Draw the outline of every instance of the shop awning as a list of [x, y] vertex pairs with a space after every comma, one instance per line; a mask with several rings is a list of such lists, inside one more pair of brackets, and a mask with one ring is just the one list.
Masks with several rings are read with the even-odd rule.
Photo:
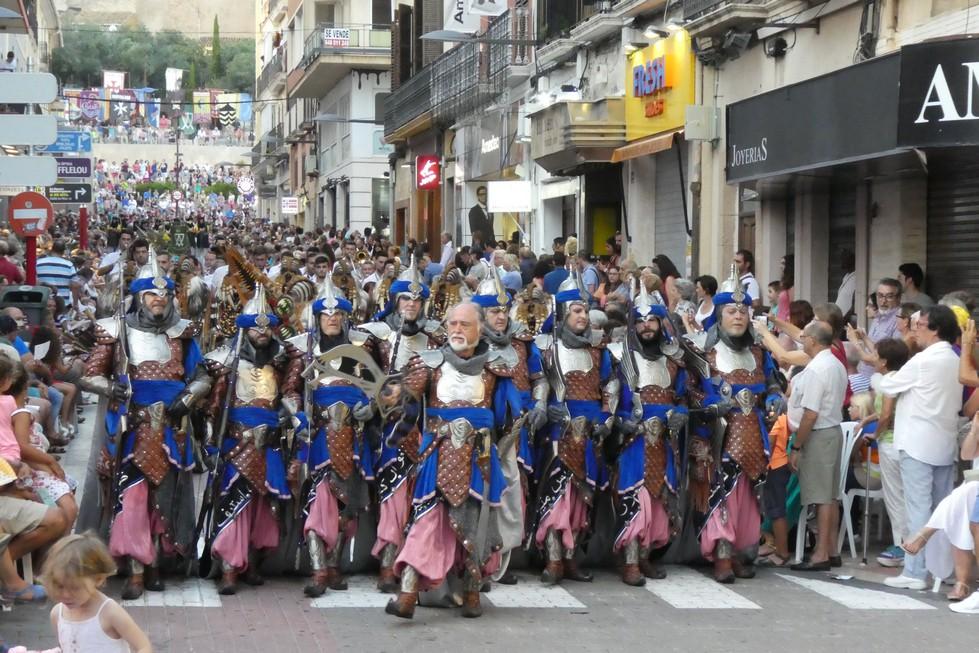
[[616, 149], [613, 153], [611, 159], [612, 164], [640, 157], [655, 154], [670, 149], [676, 136], [683, 134], [683, 128], [677, 129], [643, 138]]

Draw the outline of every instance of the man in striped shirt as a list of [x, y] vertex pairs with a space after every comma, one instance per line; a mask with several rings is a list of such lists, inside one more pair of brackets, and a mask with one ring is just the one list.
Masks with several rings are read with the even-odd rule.
[[47, 284], [57, 288], [58, 294], [67, 302], [71, 302], [71, 280], [76, 274], [76, 267], [64, 257], [66, 246], [64, 240], [58, 239], [53, 242], [49, 255], [41, 258], [37, 261], [37, 278], [39, 284]]

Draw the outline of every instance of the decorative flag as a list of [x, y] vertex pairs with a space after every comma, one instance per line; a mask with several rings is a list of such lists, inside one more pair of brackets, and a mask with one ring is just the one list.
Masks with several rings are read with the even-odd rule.
[[219, 105], [218, 98], [222, 93], [222, 91], [211, 89], [207, 92], [210, 94], [211, 110], [211, 116], [212, 120], [219, 120], [219, 115], [218, 111]]
[[124, 91], [110, 93], [110, 121], [116, 125], [122, 124], [131, 120], [134, 115], [138, 115], [138, 106], [134, 92], [130, 90], [122, 90]]
[[240, 94], [228, 93], [222, 93], [217, 96], [218, 119], [221, 127], [228, 127], [233, 126], [238, 119], [239, 114], [238, 109], [240, 98]]
[[474, 33], [480, 29], [480, 16], [474, 15], [468, 11], [468, 5], [471, 0], [444, 0], [444, 19], [445, 17], [444, 29], [450, 31], [469, 33]]
[[468, 0], [467, 10], [470, 15], [489, 16], [499, 16], [508, 9], [506, 0]]
[[125, 79], [126, 73], [117, 71], [103, 71], [103, 87], [114, 92], [122, 91], [125, 87]]
[[104, 113], [103, 109], [105, 104], [102, 100], [102, 90], [86, 90], [79, 93], [78, 104], [82, 117], [89, 120], [102, 120]]
[[159, 128], [160, 108], [160, 103], [156, 100], [149, 100], [144, 106], [147, 123], [154, 128]]
[[238, 115], [240, 122], [244, 125], [249, 125], [252, 121], [253, 112], [252, 95], [245, 93], [239, 94]]
[[180, 90], [181, 88], [184, 70], [177, 68], [167, 68], [165, 71], [165, 77], [166, 91], [171, 92]]
[[197, 124], [206, 124], [211, 122], [211, 94], [207, 91], [193, 91], [193, 121]]

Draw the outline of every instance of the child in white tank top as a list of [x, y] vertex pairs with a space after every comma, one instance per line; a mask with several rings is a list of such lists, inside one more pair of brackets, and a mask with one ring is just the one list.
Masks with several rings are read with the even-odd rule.
[[152, 653], [150, 640], [123, 607], [100, 591], [108, 577], [116, 573], [116, 566], [105, 544], [91, 533], [67, 536], [58, 541], [47, 556], [42, 577], [43, 583], [51, 599], [58, 602], [51, 611], [51, 621], [58, 634], [61, 653]]

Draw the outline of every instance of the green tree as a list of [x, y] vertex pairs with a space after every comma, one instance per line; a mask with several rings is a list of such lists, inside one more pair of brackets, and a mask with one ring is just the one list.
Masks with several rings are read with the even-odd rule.
[[196, 61], [192, 61], [189, 68], [188, 75], [184, 78], [186, 83], [185, 85], [187, 90], [193, 91], [198, 89], [197, 78], [197, 66]]
[[220, 79], [224, 73], [224, 68], [222, 60], [219, 22], [217, 14], [215, 15], [213, 25], [209, 74], [209, 81], [213, 83], [216, 80]]

